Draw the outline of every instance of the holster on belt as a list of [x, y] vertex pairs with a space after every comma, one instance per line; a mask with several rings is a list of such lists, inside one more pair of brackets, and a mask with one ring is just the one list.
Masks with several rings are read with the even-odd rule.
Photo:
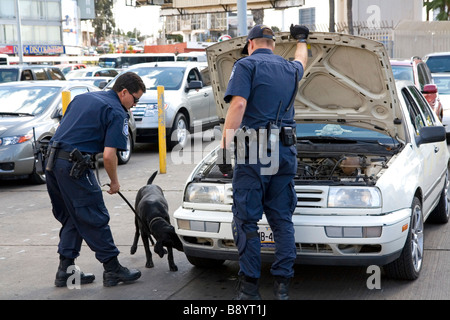
[[57, 153], [60, 148], [60, 143], [54, 140], [50, 148], [48, 148], [47, 153], [47, 158], [46, 171], [52, 171], [54, 164], [54, 163], [56, 159]]
[[76, 179], [80, 178], [83, 173], [88, 169], [92, 167], [91, 155], [83, 155], [79, 150], [75, 148], [70, 154], [69, 156], [71, 161], [74, 163], [72, 167], [70, 172], [70, 176]]

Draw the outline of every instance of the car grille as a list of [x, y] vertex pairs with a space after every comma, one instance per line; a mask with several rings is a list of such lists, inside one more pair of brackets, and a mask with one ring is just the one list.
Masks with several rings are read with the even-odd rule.
[[314, 187], [316, 186], [295, 186], [295, 190], [297, 195], [297, 203], [296, 208], [326, 208], [327, 204], [328, 187], [320, 186]]

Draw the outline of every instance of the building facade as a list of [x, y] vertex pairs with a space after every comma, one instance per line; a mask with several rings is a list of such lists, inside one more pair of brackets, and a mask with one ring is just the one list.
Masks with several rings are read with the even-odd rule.
[[10, 55], [14, 55], [18, 54], [18, 46], [21, 41], [24, 55], [79, 55], [81, 52], [81, 47], [88, 44], [90, 38], [89, 30], [82, 32], [81, 25], [81, 21], [87, 19], [93, 19], [95, 16], [95, 4], [94, 0], [1, 0], [0, 13], [0, 53], [5, 53]]

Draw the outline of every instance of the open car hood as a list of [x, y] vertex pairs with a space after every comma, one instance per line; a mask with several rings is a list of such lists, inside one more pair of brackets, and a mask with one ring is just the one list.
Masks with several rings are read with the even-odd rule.
[[[299, 83], [299, 88], [295, 101], [295, 119], [297, 123], [314, 121], [318, 122], [348, 124], [382, 132], [404, 140], [405, 132], [401, 127], [403, 115], [401, 111], [388, 55], [383, 44], [366, 38], [344, 34], [317, 32], [311, 32], [308, 39], [309, 56], [303, 77]], [[241, 52], [246, 42], [246, 35], [214, 44], [207, 49], [208, 64], [219, 118], [225, 118], [229, 106], [223, 99], [233, 66], [235, 61], [245, 56]], [[297, 44], [296, 40], [292, 39], [289, 32], [276, 33], [276, 44], [274, 52], [288, 60], [293, 60]]]

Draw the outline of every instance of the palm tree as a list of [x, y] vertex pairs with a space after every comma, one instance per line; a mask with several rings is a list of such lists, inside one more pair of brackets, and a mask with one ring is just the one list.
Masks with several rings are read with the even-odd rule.
[[353, 25], [352, 5], [352, 0], [347, 0], [347, 14], [348, 30], [349, 34], [353, 35], [354, 34]]
[[329, 15], [329, 32], [335, 32], [335, 1], [333, 0], [329, 0], [329, 6], [330, 10]]
[[450, 0], [426, 0], [428, 1], [424, 1], [424, 6], [426, 7], [427, 15], [430, 10], [435, 10], [439, 9], [439, 13], [436, 17], [437, 20], [444, 21], [450, 20]]

